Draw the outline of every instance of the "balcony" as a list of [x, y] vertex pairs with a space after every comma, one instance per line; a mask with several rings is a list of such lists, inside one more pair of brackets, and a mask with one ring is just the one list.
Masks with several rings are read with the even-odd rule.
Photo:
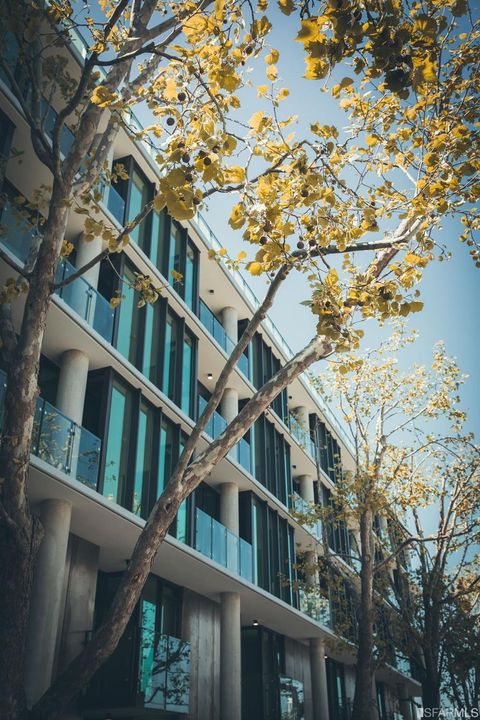
[[[201, 322], [211, 335], [225, 352], [229, 356], [235, 347], [236, 344], [228, 335], [220, 322], [204, 302], [200, 298], [199, 303], [199, 318]], [[250, 372], [248, 359], [243, 353], [237, 364], [238, 369], [250, 380]]]
[[316, 446], [308, 431], [303, 427], [300, 424], [293, 414], [291, 412], [286, 423], [290, 430], [290, 431], [294, 437], [302, 447], [315, 462], [316, 454]]
[[[235, 458], [244, 469], [251, 473], [252, 464], [251, 457], [251, 448], [248, 442], [242, 437], [235, 447], [230, 451], [229, 455]], [[205, 432], [214, 440], [227, 428], [227, 421], [216, 411], [214, 411], [205, 428]], [[202, 396], [198, 396], [198, 418], [202, 414], [208, 402]]]
[[[98, 476], [101, 445], [101, 440], [84, 428], [78, 425], [45, 400], [39, 396], [36, 405], [32, 436], [31, 453], [50, 465], [75, 478], [80, 482], [91, 488], [96, 490]], [[0, 370], [0, 430], [3, 425], [3, 416], [6, 385], [6, 374]]]
[[190, 671], [190, 660], [191, 646], [189, 642], [165, 634], [161, 634], [149, 627], [137, 627], [126, 631], [114, 653], [98, 672], [91, 683], [84, 702], [89, 717], [105, 718], [105, 708], [115, 711], [114, 717], [135, 716], [165, 717], [163, 713], [185, 714], [189, 713]]
[[234, 534], [219, 522], [196, 507], [195, 516], [195, 549], [232, 572], [251, 582], [253, 577], [253, 557], [251, 544]]
[[[114, 320], [115, 311], [108, 302], [84, 277], [80, 276], [68, 285], [58, 289], [55, 293], [100, 335], [108, 342], [112, 343]], [[56, 282], [60, 283], [76, 272], [76, 268], [64, 259], [57, 268]]]
[[110, 184], [106, 191], [108, 195], [106, 204], [108, 209], [115, 219], [123, 226], [125, 219], [125, 206], [126, 204], [124, 199], [112, 184]]
[[0, 233], [0, 241], [2, 245], [24, 264], [26, 262], [33, 239], [35, 235], [38, 231], [33, 220], [26, 212], [22, 212], [21, 207], [7, 197], [3, 201], [1, 206]]
[[299, 516], [298, 520], [304, 529], [315, 537], [318, 541], [322, 541], [322, 530], [321, 521], [315, 516], [315, 512], [311, 504], [302, 498], [298, 493], [294, 492], [292, 495], [292, 510]]
[[309, 592], [303, 589], [299, 589], [299, 609], [305, 614], [324, 626], [331, 628], [333, 627], [329, 599], [318, 594], [318, 591], [313, 590]]

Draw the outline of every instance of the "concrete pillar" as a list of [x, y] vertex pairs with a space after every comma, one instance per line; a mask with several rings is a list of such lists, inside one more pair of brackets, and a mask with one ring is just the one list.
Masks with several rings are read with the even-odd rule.
[[40, 517], [44, 530], [44, 536], [38, 554], [34, 577], [26, 652], [25, 685], [28, 707], [32, 706], [48, 688], [51, 682], [61, 604], [64, 574], [71, 516], [71, 503], [54, 499], [42, 501], [40, 508]]
[[228, 423], [232, 422], [238, 414], [238, 409], [239, 405], [238, 400], [238, 393], [236, 389], [230, 388], [226, 388], [224, 392], [221, 404], [222, 415], [227, 422]]
[[312, 689], [313, 715], [313, 720], [329, 720], [328, 694], [327, 687], [325, 648], [322, 638], [311, 638], [309, 643], [310, 655], [310, 662]]
[[300, 495], [305, 501], [314, 503], [315, 500], [314, 495], [314, 481], [312, 476], [307, 475], [303, 475], [299, 477], [298, 476], [298, 480]]
[[308, 551], [305, 553], [306, 569], [306, 583], [308, 587], [313, 589], [317, 588], [319, 578], [318, 577], [318, 565], [317, 567], [318, 560], [316, 551]]
[[301, 426], [303, 428], [308, 431], [309, 429], [309, 413], [308, 409], [304, 406], [299, 406], [293, 409], [293, 413], [295, 417]]
[[238, 487], [235, 483], [225, 482], [220, 485], [220, 522], [236, 535], [239, 536], [239, 491]]
[[240, 595], [236, 593], [221, 593], [221, 629], [220, 652], [220, 716], [226, 720], [241, 720], [241, 629], [240, 606]]
[[414, 720], [414, 716], [412, 710], [412, 703], [408, 691], [406, 684], [400, 684], [398, 687], [398, 692], [400, 708], [400, 711], [404, 719], [405, 720]]
[[226, 333], [234, 342], [236, 344], [238, 340], [238, 310], [233, 307], [226, 307], [222, 309], [222, 323]]
[[85, 353], [79, 350], [68, 350], [62, 354], [59, 380], [56, 398], [56, 405], [59, 410], [81, 426], [82, 420], [89, 365], [89, 358]]
[[[80, 269], [102, 251], [102, 240], [99, 236], [90, 241], [85, 241], [82, 233], [79, 238], [77, 245], [76, 264], [76, 268]], [[100, 266], [97, 262], [93, 267], [86, 271], [83, 276], [95, 289], [98, 284], [98, 279]]]

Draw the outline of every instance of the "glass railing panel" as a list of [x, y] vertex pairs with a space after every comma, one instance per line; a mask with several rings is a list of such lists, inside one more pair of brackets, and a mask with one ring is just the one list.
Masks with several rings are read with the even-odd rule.
[[6, 391], [6, 373], [0, 369], [0, 432], [3, 428], [4, 416], [5, 397]]
[[227, 560], [226, 543], [226, 527], [214, 519], [212, 518], [211, 522], [212, 530], [212, 552], [211, 557], [214, 561], [223, 566], [226, 567]]
[[237, 365], [239, 369], [243, 374], [246, 378], [250, 379], [250, 369], [248, 357], [246, 355], [242, 354], [237, 364]]
[[0, 243], [5, 247], [22, 262], [26, 262], [32, 242], [36, 230], [32, 223], [20, 209], [12, 202], [8, 199], [5, 199], [1, 207], [0, 228]]
[[332, 627], [332, 623], [330, 605], [329, 599], [319, 595], [313, 591], [311, 593], [301, 589], [299, 591], [299, 607], [302, 612], [326, 627]]
[[[101, 447], [101, 440], [84, 428], [78, 425], [52, 405], [42, 398], [38, 398], [36, 404], [32, 434], [31, 452], [44, 461], [95, 490], [97, 485]], [[4, 406], [6, 387], [6, 373], [0, 370], [0, 431], [3, 425]]]
[[74, 433], [72, 457], [72, 472], [79, 481], [96, 491], [98, 477], [101, 446], [101, 440], [81, 426], [74, 425]]
[[187, 714], [189, 710], [190, 669], [190, 658], [191, 648], [190, 643], [170, 636], [153, 633], [149, 629], [141, 635], [139, 671], [139, 688], [144, 697], [144, 706], [149, 708]]
[[[69, 284], [58, 289], [57, 294], [81, 317], [89, 324], [106, 340], [111, 343], [113, 334], [114, 316], [114, 311], [107, 300], [83, 277], [78, 277]], [[66, 260], [63, 260], [58, 268], [56, 278], [57, 282], [61, 282], [76, 272], [76, 268]]]
[[304, 687], [301, 681], [291, 678], [282, 676], [279, 681], [280, 689], [280, 720], [303, 720], [304, 716]]
[[296, 418], [290, 413], [289, 415], [287, 424], [292, 434], [299, 443], [310, 456], [315, 460], [315, 444], [308, 431], [302, 427]]
[[251, 544], [239, 537], [239, 574], [245, 579], [253, 583], [253, 552]]
[[212, 518], [198, 508], [196, 510], [195, 549], [208, 557], [212, 557]]
[[116, 189], [113, 185], [109, 185], [108, 189], [107, 208], [119, 223], [122, 225], [124, 224], [125, 214], [125, 200]]
[[39, 398], [36, 409], [34, 427], [36, 431], [32, 439], [32, 452], [42, 460], [66, 473], [70, 473], [72, 454], [74, 423], [46, 401]]
[[239, 560], [240, 562], [239, 553], [239, 537], [226, 528], [226, 558], [225, 565], [232, 573], [239, 574]]
[[[227, 426], [227, 422], [218, 412], [214, 411], [206, 424], [205, 431], [212, 439], [216, 439], [225, 429]], [[198, 417], [202, 414], [208, 402], [202, 396], [198, 396]]]
[[251, 473], [252, 469], [251, 448], [250, 444], [242, 437], [237, 444], [237, 450], [238, 462], [247, 472]]

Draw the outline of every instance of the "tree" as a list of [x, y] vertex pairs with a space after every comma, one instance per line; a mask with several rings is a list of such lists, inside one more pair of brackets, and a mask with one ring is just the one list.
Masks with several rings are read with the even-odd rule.
[[[450, 643], [449, 628], [451, 603], [478, 590], [477, 557], [472, 556], [480, 527], [479, 450], [460, 429], [465, 416], [458, 407], [458, 391], [463, 379], [455, 363], [446, 356], [441, 345], [436, 346], [431, 369], [417, 367], [408, 373], [401, 373], [397, 366], [399, 352], [414, 339], [404, 337], [403, 329], [397, 329], [387, 342], [363, 355], [348, 353], [340, 360], [329, 361], [330, 373], [320, 381], [339, 401], [339, 406], [350, 431], [355, 451], [355, 470], [343, 472], [337, 481], [331, 503], [324, 507], [313, 507], [313, 519], [323, 520], [323, 537], [320, 567], [345, 582], [354, 604], [354, 620], [357, 649], [355, 690], [352, 720], [366, 720], [371, 717], [371, 689], [376, 665], [386, 661], [394, 665], [396, 649], [411, 661], [422, 683], [424, 708], [440, 708], [442, 657]], [[347, 524], [356, 535], [350, 551], [340, 551], [340, 557], [350, 563], [349, 571], [339, 562], [331, 527], [340, 522]], [[438, 520], [432, 532], [426, 533], [422, 526], [422, 514], [427, 506]], [[308, 511], [302, 520], [313, 522]], [[407, 560], [412, 552], [417, 562]]]
[[445, 670], [442, 685], [442, 691], [457, 708], [465, 708], [468, 713], [472, 715], [472, 710], [478, 709], [480, 702], [480, 641], [478, 603], [478, 592], [473, 592], [453, 603], [446, 604], [449, 615], [449, 622], [447, 639], [443, 652], [444, 666]]
[[[436, 78], [418, 68], [411, 86], [415, 96], [414, 113], [408, 106], [407, 90], [376, 83], [384, 71], [376, 58], [384, 36], [375, 37], [368, 20], [355, 48], [345, 34], [342, 43], [307, 33], [326, 24], [337, 39], [342, 31], [336, 3], [324, 3], [328, 17], [310, 18], [307, 5], [279, 2], [282, 12], [300, 11], [303, 17], [299, 37], [311, 57], [327, 42], [330, 66], [351, 55], [361, 82], [371, 83], [374, 94], [365, 96], [362, 85], [346, 78], [331, 91], [351, 120], [351, 131], [345, 137], [332, 125], [313, 124], [311, 136], [299, 141], [284, 131], [294, 118], [281, 119], [280, 104], [289, 92], [276, 86], [278, 51], [267, 44], [271, 23], [263, 0], [256, 12], [248, 1], [225, 0], [169, 3], [153, 0], [84, 3], [80, 9], [66, 0], [37, 3], [7, 0], [1, 5], [2, 32], [13, 38], [27, 90], [4, 56], [0, 66], [28, 122], [35, 157], [50, 172], [51, 186], [39, 188], [34, 197], [17, 199], [23, 214], [40, 214], [39, 233], [24, 267], [20, 262], [1, 292], [0, 334], [7, 375], [4, 428], [0, 451], [1, 581], [5, 591], [1, 627], [0, 706], [3, 716], [16, 719], [23, 710], [22, 667], [33, 569], [42, 529], [29, 509], [26, 485], [41, 346], [58, 261], [72, 250], [63, 238], [70, 215], [85, 215], [85, 238], [103, 236], [103, 252], [62, 284], [67, 284], [110, 253], [120, 252], [134, 229], [152, 209], [166, 208], [178, 220], [190, 219], [214, 192], [239, 195], [229, 220], [233, 229], [245, 228], [243, 236], [256, 254], [249, 259], [243, 251], [235, 261], [254, 275], [268, 274], [271, 282], [265, 298], [224, 368], [213, 394], [139, 540], [108, 617], [84, 651], [32, 711], [38, 719], [56, 716], [114, 649], [132, 611], [159, 546], [179, 506], [284, 387], [313, 362], [356, 344], [362, 332], [353, 325], [355, 316], [382, 318], [422, 309], [412, 290], [433, 254], [432, 232], [446, 213], [463, 213], [466, 224], [464, 239], [471, 243], [476, 224], [470, 205], [476, 198], [478, 96], [472, 73], [478, 56], [478, 31], [470, 24], [465, 40], [452, 23], [446, 28], [441, 17], [467, 11], [461, 2], [429, 3], [426, 20], [400, 2], [411, 60], [427, 54]], [[200, 434], [219, 402], [230, 373], [272, 303], [278, 288], [292, 270], [305, 273], [311, 290], [310, 307], [318, 318], [318, 335], [262, 388], [210, 448], [188, 465]], [[156, 155], [160, 177], [156, 195], [119, 233], [104, 221], [99, 206], [102, 186], [124, 176], [124, 167], [107, 165], [107, 156], [120, 127], [149, 144]], [[269, 111], [258, 110], [245, 124], [236, 92], [244, 88], [247, 66], [264, 57], [269, 86], [260, 86], [257, 93], [268, 102]], [[89, 45], [79, 77], [72, 77], [65, 61], [65, 48], [80, 27], [87, 32]], [[349, 3], [357, 22], [369, 17], [383, 22], [375, 3]], [[148, 277], [138, 276], [135, 284], [146, 302], [154, 302], [161, 291]], [[127, 120], [134, 105], [148, 113], [152, 123], [142, 131], [132, 130]], [[20, 329], [14, 326], [11, 309], [20, 294], [27, 299]], [[44, 96], [58, 108], [52, 130], [46, 131]], [[76, 136], [65, 157], [61, 151], [61, 135], [67, 125]], [[342, 257], [343, 273], [327, 263], [330, 255]], [[351, 252], [370, 252], [367, 263], [357, 262]], [[376, 76], [360, 59], [375, 57]], [[399, 171], [409, 179], [410, 189], [397, 181]], [[425, 43], [419, 39], [419, 23], [426, 23]]]

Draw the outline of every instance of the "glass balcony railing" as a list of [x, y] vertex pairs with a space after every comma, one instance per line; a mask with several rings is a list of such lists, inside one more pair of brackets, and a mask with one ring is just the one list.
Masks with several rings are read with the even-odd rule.
[[310, 503], [303, 499], [298, 493], [294, 492], [292, 495], [292, 509], [300, 516], [299, 521], [302, 526], [318, 540], [322, 541], [322, 532], [321, 521], [315, 517], [315, 513]]
[[251, 544], [234, 534], [219, 522], [198, 508], [196, 508], [195, 517], [195, 549], [234, 573], [251, 582], [253, 575], [253, 557]]
[[189, 642], [167, 635], [160, 635], [150, 628], [140, 628], [139, 663], [139, 692], [143, 699], [143, 706], [153, 710], [187, 714], [189, 710], [190, 676], [190, 660], [191, 646]]
[[252, 475], [252, 466], [251, 447], [249, 443], [243, 438], [237, 443], [237, 459], [240, 465]]
[[314, 461], [315, 459], [315, 444], [308, 431], [303, 427], [300, 424], [293, 414], [291, 412], [289, 415], [287, 424], [292, 434], [299, 443]]
[[[31, 452], [38, 457], [52, 466], [75, 478], [92, 489], [96, 489], [98, 476], [101, 445], [101, 440], [84, 428], [78, 425], [45, 400], [39, 396], [36, 405], [32, 435]], [[6, 374], [0, 370], [0, 431], [3, 426], [3, 417], [6, 382]]]
[[[223, 326], [206, 304], [200, 298], [199, 303], [199, 318], [201, 322], [211, 335], [225, 352], [230, 355], [235, 347], [235, 343], [226, 332]], [[243, 353], [236, 365], [246, 377], [250, 379], [250, 372], [248, 359]]]
[[34, 236], [37, 231], [32, 221], [22, 209], [9, 199], [5, 198], [1, 204], [0, 231], [0, 243], [24, 264], [26, 262]]
[[[229, 455], [238, 461], [241, 466], [250, 473], [252, 472], [251, 449], [249, 444], [243, 437], [230, 452]], [[215, 410], [205, 427], [205, 431], [212, 439], [216, 439], [227, 427], [227, 421]], [[202, 396], [198, 396], [198, 417], [203, 412], [208, 402]]]
[[[59, 297], [103, 337], [107, 342], [112, 343], [114, 317], [114, 310], [106, 299], [83, 277], [79, 277], [69, 284], [56, 291]], [[64, 259], [57, 268], [56, 282], [60, 283], [75, 272], [76, 268]]]
[[332, 629], [332, 619], [329, 599], [321, 596], [314, 591], [308, 592], [303, 589], [299, 589], [299, 607], [302, 612], [321, 624]]
[[[227, 426], [227, 421], [216, 411], [213, 412], [205, 428], [205, 432], [214, 440], [224, 431]], [[198, 417], [202, 414], [208, 402], [202, 396], [198, 396]]]
[[126, 204], [124, 199], [112, 184], [108, 186], [107, 191], [108, 195], [106, 204], [108, 209], [118, 222], [123, 226], [125, 219], [125, 206]]
[[304, 686], [301, 681], [289, 677], [281, 676], [279, 679], [280, 705], [280, 720], [303, 720], [304, 716]]

